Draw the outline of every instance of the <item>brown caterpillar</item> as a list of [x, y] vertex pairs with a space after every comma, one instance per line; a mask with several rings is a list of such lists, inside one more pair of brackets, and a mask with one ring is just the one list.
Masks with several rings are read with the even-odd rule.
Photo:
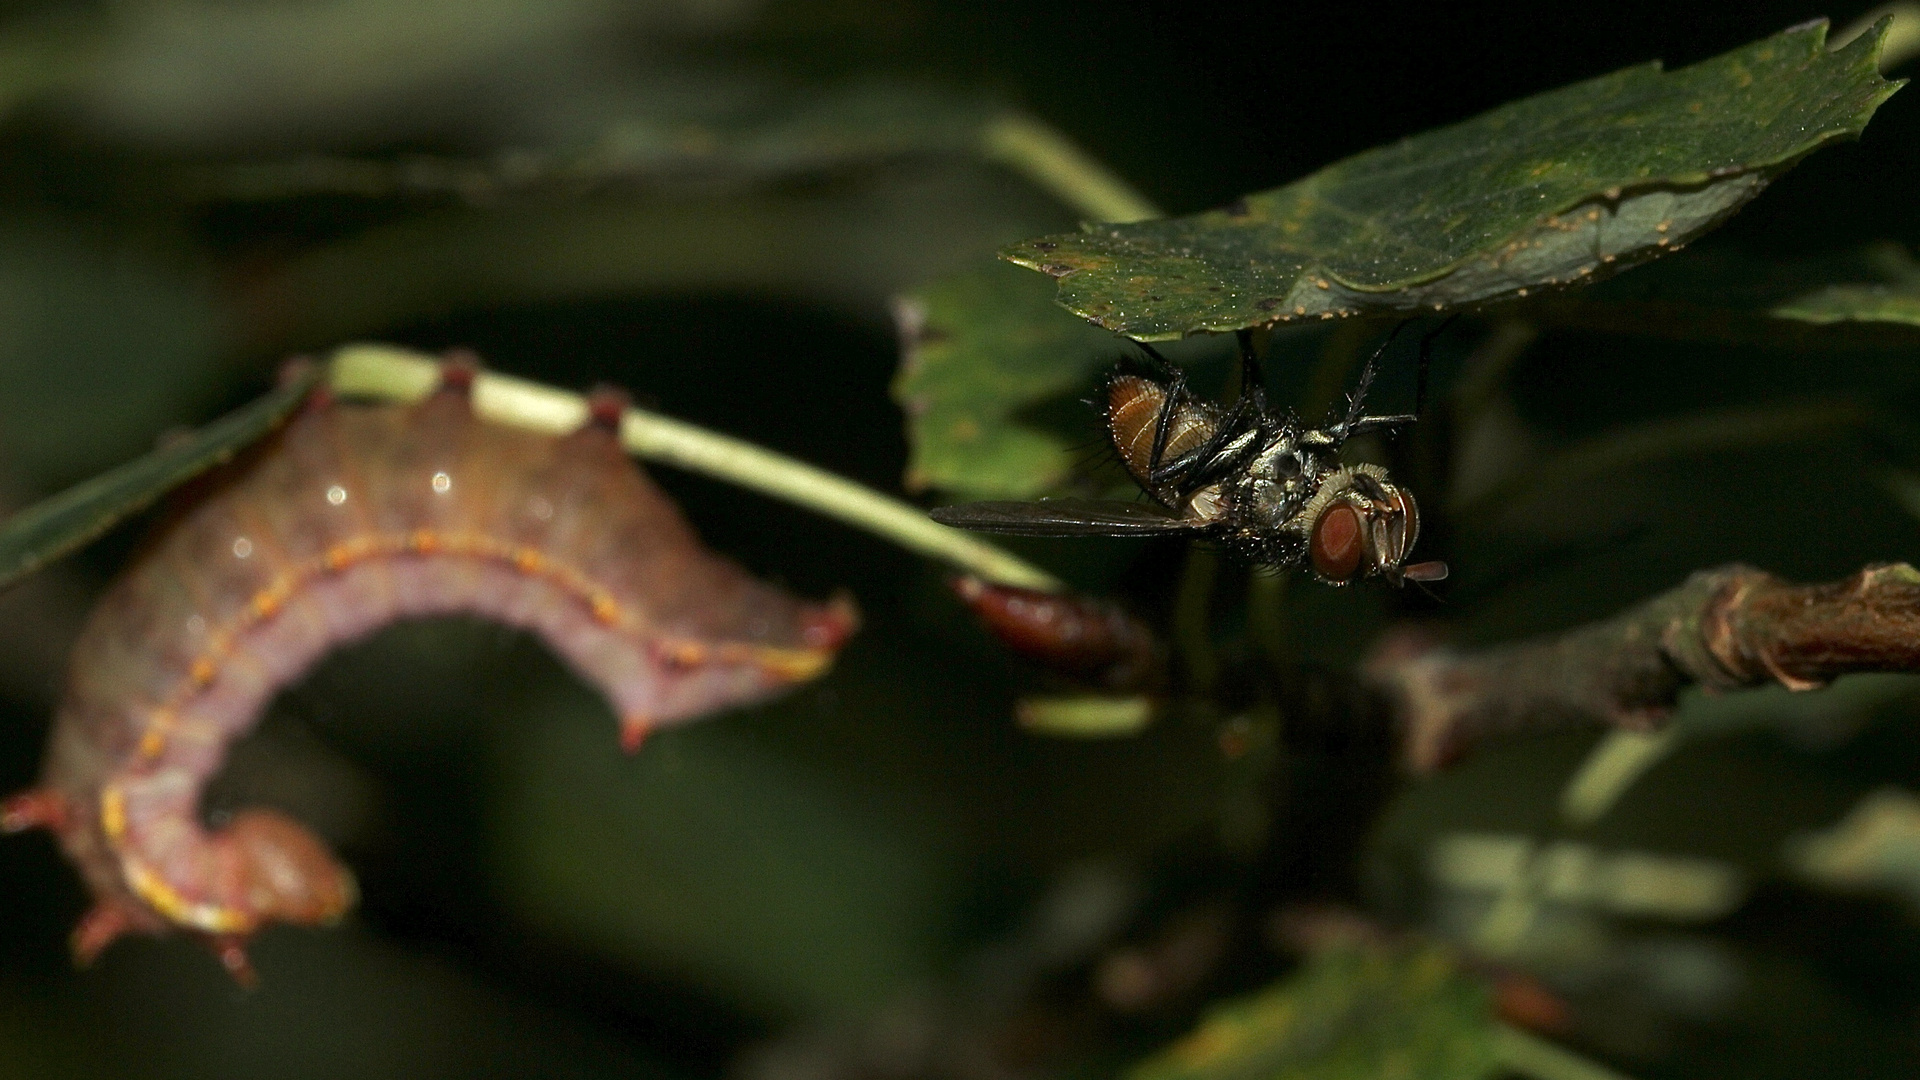
[[73, 952], [85, 964], [121, 934], [185, 928], [206, 936], [230, 972], [250, 980], [244, 940], [268, 922], [325, 923], [339, 918], [356, 899], [353, 878], [310, 833], [279, 812], [252, 808], [211, 832], [197, 818], [200, 790], [221, 765], [228, 743], [254, 725], [273, 696], [331, 648], [401, 618], [466, 611], [534, 631], [580, 675], [601, 687], [620, 717], [622, 745], [635, 750], [648, 730], [758, 699], [823, 673], [856, 624], [849, 600], [804, 604], [705, 550], [668, 498], [623, 454], [615, 434], [625, 401], [616, 391], [595, 393], [588, 422], [570, 436], [552, 438], [479, 421], [470, 407], [471, 363], [449, 362], [439, 390], [414, 407], [344, 404], [319, 391], [283, 429], [202, 484], [205, 495], [177, 518], [102, 597], [75, 646], [40, 785], [0, 807], [0, 829], [50, 828], [86, 878], [96, 902], [74, 931]]

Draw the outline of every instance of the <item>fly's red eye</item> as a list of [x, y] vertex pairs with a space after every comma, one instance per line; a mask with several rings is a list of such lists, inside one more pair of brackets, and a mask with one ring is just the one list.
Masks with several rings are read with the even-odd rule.
[[1315, 570], [1324, 578], [1337, 582], [1349, 580], [1358, 569], [1363, 553], [1362, 521], [1359, 513], [1350, 505], [1339, 503], [1326, 510], [1314, 524], [1310, 542], [1310, 555]]

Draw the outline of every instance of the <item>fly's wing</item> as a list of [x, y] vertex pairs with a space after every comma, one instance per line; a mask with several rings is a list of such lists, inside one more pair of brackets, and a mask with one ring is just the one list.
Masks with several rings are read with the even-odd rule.
[[979, 502], [932, 509], [929, 516], [943, 524], [975, 531], [1024, 536], [1130, 536], [1190, 532], [1201, 526], [1154, 507], [1133, 503], [1062, 498], [1025, 502]]

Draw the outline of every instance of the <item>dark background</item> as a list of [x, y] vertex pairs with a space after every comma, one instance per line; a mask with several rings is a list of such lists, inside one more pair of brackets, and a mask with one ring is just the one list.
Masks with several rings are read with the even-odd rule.
[[[1213, 893], [1255, 906], [1326, 896], [1443, 927], [1416, 895], [1420, 844], [1447, 827], [1550, 833], [1553, 793], [1593, 739], [1583, 732], [1509, 744], [1419, 788], [1379, 787], [1389, 748], [1366, 739], [1264, 776], [1221, 758], [1211, 723], [1163, 724], [1138, 740], [1081, 744], [1022, 735], [1009, 720], [1014, 698], [1040, 684], [972, 628], [930, 568], [881, 541], [712, 481], [661, 472], [711, 545], [805, 595], [850, 587], [868, 624], [831, 677], [778, 703], [663, 736], [635, 760], [619, 757], [606, 709], [530, 640], [459, 621], [402, 627], [340, 653], [283, 698], [209, 802], [277, 801], [317, 824], [362, 877], [363, 908], [337, 931], [269, 931], [254, 950], [265, 986], [245, 995], [186, 940], [116, 945], [95, 971], [72, 973], [62, 950], [82, 890], [46, 839], [0, 844], [0, 1076], [723, 1075], [765, 1039], [815, 1039], [823, 1078], [874, 1069], [837, 1034], [949, 990], [990, 942], [1012, 940], [1070, 869], [1144, 896], [1137, 921]], [[811, 240], [832, 272], [580, 272], [565, 250], [518, 257], [487, 240], [489, 223], [565, 204], [319, 196], [264, 203], [180, 199], [160, 180], [192, 164], [326, 153], [463, 155], [563, 140], [659, 90], [663, 70], [797, 94], [875, 72], [1022, 106], [1068, 134], [1171, 214], [1195, 211], [1292, 180], [1350, 153], [1646, 59], [1700, 61], [1823, 12], [1784, 4], [1437, 5], [1388, 15], [1359, 6], [855, 2], [740, 6], [490, 5], [456, 32], [383, 54], [381, 4], [293, 5], [339, 36], [188, 35], [175, 62], [146, 14], [180, 5], [17, 5], [6, 14], [21, 56], [58, 58], [72, 26], [106, 43], [89, 75], [27, 94], [0, 131], [0, 491], [22, 506], [255, 395], [287, 352], [367, 338], [477, 350], [497, 368], [569, 387], [615, 381], [656, 407], [898, 492], [906, 445], [887, 387], [898, 356], [885, 297], [984, 257], [997, 242], [1073, 226], [1074, 215], [1000, 171], [965, 160], [905, 160], [779, 180], [779, 206], [828, 206]], [[1312, 669], [1342, 671], [1390, 617], [1413, 613], [1485, 640], [1575, 625], [1732, 558], [1812, 581], [1913, 554], [1920, 527], [1878, 480], [1916, 457], [1901, 424], [1917, 383], [1902, 351], [1794, 352], [1550, 331], [1512, 372], [1509, 392], [1539, 454], [1628, 424], [1714, 406], [1851, 393], [1894, 419], [1875, 431], [1642, 463], [1519, 508], [1524, 529], [1436, 518], [1434, 542], [1458, 573], [1442, 602], [1304, 585], [1288, 593], [1287, 623]], [[1785, 880], [1775, 853], [1794, 830], [1830, 826], [1867, 790], [1914, 777], [1910, 689], [1830, 725], [1868, 733], [1812, 746], [1763, 731], [1689, 753], [1589, 842], [1724, 859], [1759, 881], [1743, 909], [1709, 927], [1629, 927], [1735, 956], [1744, 989], [1708, 1010], [1620, 1006], [1582, 1045], [1638, 1076], [1911, 1074], [1919, 987], [1913, 924], [1892, 902], [1833, 898]], [[1920, 105], [1909, 91], [1885, 105], [1861, 142], [1816, 153], [1706, 243], [1771, 261], [1919, 239]], [[136, 525], [0, 601], [0, 788], [29, 785], [59, 686], [59, 656], [93, 594], [138, 543]], [[1181, 553], [1090, 543], [1022, 548], [1085, 587], [1122, 594], [1163, 618]], [[1047, 1068], [1105, 1070], [1186, 1025], [1207, 993], [1248, 986], [1284, 968], [1277, 954], [1247, 963], [1142, 1024], [1084, 1039]], [[392, 261], [352, 243], [416, 221], [429, 280], [458, 280], [476, 251], [510, 269], [415, 305], [379, 303]], [[1260, 854], [1217, 872], [1221, 809], [1252, 798], [1273, 816]], [[592, 205], [754, 206], [761, 188], [720, 185], [593, 195]], [[344, 251], [331, 293], [263, 292], [260, 283], [318, 251]], [[1277, 342], [1275, 390], [1302, 393], [1312, 332]], [[1471, 320], [1441, 348], [1441, 392], [1482, 324]], [[1219, 623], [1229, 658], [1248, 655], [1230, 594]], [[873, 207], [912, 191], [895, 227]], [[235, 28], [274, 5], [230, 4]]]

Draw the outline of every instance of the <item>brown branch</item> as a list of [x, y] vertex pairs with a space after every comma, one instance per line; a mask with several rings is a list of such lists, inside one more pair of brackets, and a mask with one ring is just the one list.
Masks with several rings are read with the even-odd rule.
[[1645, 731], [1661, 727], [1686, 684], [1723, 691], [1775, 682], [1794, 690], [1818, 689], [1838, 675], [1852, 672], [1920, 670], [1920, 572], [1903, 563], [1874, 565], [1841, 582], [1798, 587], [1757, 569], [1737, 564], [1696, 573], [1682, 586], [1607, 620], [1556, 636], [1468, 653], [1452, 650], [1410, 633], [1391, 635], [1365, 666], [1368, 677], [1397, 698], [1407, 763], [1417, 772], [1440, 768], [1472, 741], [1499, 732], [1596, 722]]

